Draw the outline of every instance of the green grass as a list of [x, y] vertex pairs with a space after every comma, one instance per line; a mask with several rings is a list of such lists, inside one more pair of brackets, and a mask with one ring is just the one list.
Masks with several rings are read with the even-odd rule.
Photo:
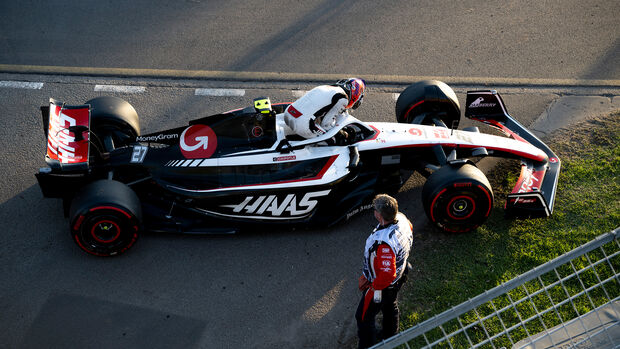
[[[576, 127], [556, 133], [546, 141], [562, 160], [562, 168], [559, 180], [554, 213], [550, 218], [525, 220], [506, 220], [503, 214], [503, 205], [519, 174], [519, 164], [511, 161], [502, 162], [489, 177], [495, 192], [495, 203], [492, 214], [487, 223], [470, 234], [450, 235], [435, 231], [417, 233], [414, 250], [410, 258], [414, 270], [401, 295], [401, 328], [407, 328], [461, 303], [590, 241], [596, 237], [620, 226], [620, 112], [603, 118], [585, 122]], [[575, 307], [584, 312], [591, 310], [592, 302], [585, 297], [575, 300]], [[508, 303], [507, 297], [477, 310], [481, 316], [492, 311], [491, 306], [500, 307]], [[548, 291], [556, 303], [566, 298], [564, 289], [559, 288]], [[539, 321], [529, 323], [526, 327], [532, 335], [544, 329]], [[531, 304], [524, 304], [517, 307], [521, 316], [535, 313]], [[497, 319], [485, 323], [491, 333], [503, 329]], [[572, 305], [560, 308], [561, 316], [568, 317], [574, 312]], [[558, 324], [550, 314], [542, 318], [548, 328]], [[606, 295], [593, 292], [595, 306], [602, 304]], [[528, 292], [534, 292], [541, 287], [535, 282], [524, 285]], [[476, 314], [471, 312], [460, 318], [465, 323], [475, 320]], [[612, 298], [620, 294], [617, 282], [611, 286]], [[573, 284], [564, 285], [569, 289], [582, 290], [576, 279]], [[474, 337], [484, 334], [481, 328], [467, 333]], [[501, 338], [494, 344], [511, 346], [506, 338]], [[574, 262], [577, 269], [588, 261], [583, 258]], [[525, 289], [517, 289], [509, 294], [517, 298]], [[464, 338], [455, 338], [452, 344], [467, 343]], [[518, 316], [507, 312], [504, 316], [509, 320]], [[584, 279], [597, 277], [592, 273], [584, 273]], [[547, 295], [540, 299], [541, 304], [549, 303]], [[428, 339], [442, 334], [435, 330]], [[610, 270], [601, 270], [602, 275], [610, 274]], [[445, 325], [456, 328], [457, 323]], [[544, 275], [552, 280], [554, 275]]]

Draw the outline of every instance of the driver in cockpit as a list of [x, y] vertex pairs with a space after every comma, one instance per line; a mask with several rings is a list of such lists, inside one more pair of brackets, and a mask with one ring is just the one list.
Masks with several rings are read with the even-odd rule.
[[348, 109], [356, 109], [362, 102], [365, 90], [365, 81], [359, 78], [349, 78], [338, 81], [335, 85], [323, 85], [316, 87], [309, 91], [296, 101], [291, 104], [284, 112], [284, 121], [296, 134], [307, 139], [319, 136], [325, 133], [343, 120], [348, 116]]

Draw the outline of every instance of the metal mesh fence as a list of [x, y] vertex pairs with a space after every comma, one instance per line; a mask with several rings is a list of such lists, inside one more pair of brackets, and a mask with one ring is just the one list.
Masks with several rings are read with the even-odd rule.
[[377, 344], [374, 348], [507, 348], [620, 348], [620, 244], [618, 240], [620, 227], [613, 231], [598, 237], [594, 240], [509, 281]]

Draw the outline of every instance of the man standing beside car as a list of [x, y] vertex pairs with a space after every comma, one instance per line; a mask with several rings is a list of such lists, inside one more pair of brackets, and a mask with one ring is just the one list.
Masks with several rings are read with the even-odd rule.
[[383, 315], [383, 324], [381, 338], [389, 338], [398, 332], [399, 322], [399, 311], [397, 301], [398, 292], [407, 279], [408, 265], [407, 261], [413, 240], [413, 232], [412, 225], [405, 215], [399, 212], [397, 200], [387, 194], [378, 194], [373, 201], [374, 215], [379, 223], [370, 236], [366, 240], [363, 265], [363, 274], [359, 279], [359, 288], [363, 294], [356, 312], [359, 342], [359, 348], [367, 348], [376, 343], [378, 338], [375, 326], [375, 317], [381, 311]]

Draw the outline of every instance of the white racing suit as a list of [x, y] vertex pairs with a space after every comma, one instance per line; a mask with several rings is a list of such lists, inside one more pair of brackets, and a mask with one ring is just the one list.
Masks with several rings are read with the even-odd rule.
[[285, 111], [284, 116], [284, 121], [296, 134], [308, 139], [321, 135], [333, 127], [348, 115], [345, 108], [348, 103], [348, 98], [344, 90], [337, 86], [323, 85], [314, 88], [289, 106]]
[[383, 315], [383, 323], [382, 334], [383, 338], [387, 338], [397, 333], [399, 325], [399, 311], [397, 301], [398, 292], [407, 278], [407, 261], [412, 244], [413, 236], [412, 226], [410, 222], [400, 211], [396, 216], [396, 221], [384, 226], [378, 226], [366, 241], [364, 256], [363, 277], [359, 280], [366, 280], [366, 285], [360, 284], [360, 290], [364, 292], [356, 312], [356, 317], [358, 328], [359, 348], [368, 348], [378, 341], [375, 325], [375, 318], [380, 311]]
[[[380, 281], [382, 287], [386, 287], [397, 282], [399, 278], [403, 275], [413, 240], [412, 226], [410, 222], [402, 213], [398, 212], [396, 218], [396, 222], [385, 226], [378, 226], [374, 232], [367, 238], [365, 246], [363, 269], [363, 275], [371, 282]], [[385, 252], [393, 254], [394, 259], [393, 263], [379, 263], [378, 259], [382, 259]], [[385, 244], [389, 246], [390, 251], [383, 252], [378, 247]], [[389, 267], [388, 274], [381, 267]]]

